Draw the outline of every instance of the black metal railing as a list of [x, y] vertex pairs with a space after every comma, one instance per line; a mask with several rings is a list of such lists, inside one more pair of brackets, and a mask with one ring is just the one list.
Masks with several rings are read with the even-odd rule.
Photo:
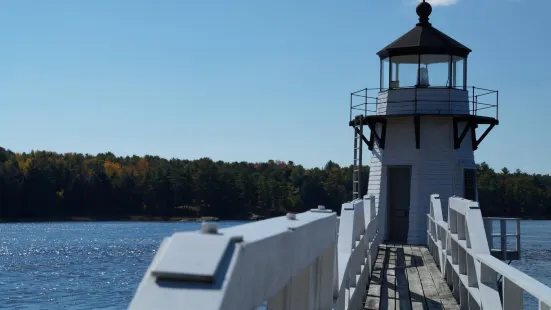
[[[439, 87], [407, 87], [393, 88], [389, 91], [415, 90], [414, 99], [386, 101], [387, 108], [390, 106], [399, 104], [404, 105], [410, 104], [409, 109], [407, 114], [419, 114], [424, 113], [421, 104], [431, 102], [447, 103], [451, 106], [460, 104], [465, 105], [467, 103], [470, 115], [483, 116], [499, 119], [499, 91], [472, 86], [466, 88], [467, 90], [463, 88]], [[380, 95], [384, 96], [390, 89], [370, 88], [365, 88], [351, 93], [350, 98], [350, 121], [360, 115], [366, 116], [377, 114]], [[440, 98], [436, 99], [425, 99], [427, 98], [418, 99], [419, 93], [428, 89], [438, 89], [448, 93], [447, 99]], [[456, 100], [452, 98], [452, 92], [469, 91], [468, 100]]]

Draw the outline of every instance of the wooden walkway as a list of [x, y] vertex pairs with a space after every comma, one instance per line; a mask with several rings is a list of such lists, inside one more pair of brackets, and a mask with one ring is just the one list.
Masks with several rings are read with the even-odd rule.
[[459, 309], [458, 303], [453, 297], [449, 287], [446, 283], [427, 248], [422, 246], [406, 245], [396, 245], [384, 244], [379, 247], [377, 259], [373, 269], [363, 309], [375, 310], [384, 309], [415, 310], [419, 309], [438, 310]]

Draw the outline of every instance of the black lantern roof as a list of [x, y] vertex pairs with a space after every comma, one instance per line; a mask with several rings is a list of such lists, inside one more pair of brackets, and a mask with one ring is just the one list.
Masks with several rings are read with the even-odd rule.
[[430, 54], [442, 54], [466, 57], [471, 51], [470, 49], [458, 42], [432, 26], [429, 22], [429, 17], [432, 11], [431, 5], [424, 1], [417, 6], [416, 11], [419, 18], [419, 23], [411, 30], [378, 52], [377, 55], [382, 59], [392, 56]]

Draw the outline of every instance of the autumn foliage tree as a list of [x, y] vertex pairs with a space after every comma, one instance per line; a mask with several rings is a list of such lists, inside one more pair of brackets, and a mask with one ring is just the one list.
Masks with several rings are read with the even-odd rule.
[[[214, 216], [224, 219], [247, 219], [253, 214], [267, 216], [283, 214], [288, 211], [299, 212], [314, 208], [320, 203], [337, 211], [342, 203], [351, 199], [352, 167], [342, 167], [330, 160], [323, 168], [306, 169], [292, 162], [274, 161], [260, 163], [211, 161], [208, 157], [197, 160], [162, 159], [156, 156], [133, 157], [118, 157], [111, 153], [88, 155], [73, 153], [61, 154], [43, 151], [17, 154], [0, 147], [0, 219], [40, 218], [55, 219], [77, 216], [121, 218], [132, 215], [161, 216]], [[547, 217], [551, 216], [551, 176], [510, 171], [504, 168], [496, 172], [483, 162], [477, 170], [479, 199], [484, 215], [500, 216]], [[365, 166], [362, 183], [367, 185], [369, 169]]]
[[8, 219], [27, 218], [62, 218], [78, 216], [95, 217], [122, 217], [132, 215], [163, 216], [214, 216], [226, 219], [246, 219], [252, 215], [271, 216], [289, 211], [300, 212], [322, 204], [338, 209], [343, 201], [350, 199], [351, 169], [332, 164], [330, 169], [307, 169], [292, 162], [272, 161], [265, 163], [231, 162], [213, 161], [207, 157], [194, 161], [173, 159], [168, 160], [154, 156], [117, 157], [110, 152], [93, 156], [74, 153], [63, 154], [41, 151], [19, 154], [0, 148], [0, 218]]

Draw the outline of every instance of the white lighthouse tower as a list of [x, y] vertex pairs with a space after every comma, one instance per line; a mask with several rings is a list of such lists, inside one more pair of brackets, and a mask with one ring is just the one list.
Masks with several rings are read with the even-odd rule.
[[[476, 178], [474, 152], [492, 128], [498, 124], [497, 112], [498, 104], [497, 91], [467, 86], [467, 58], [471, 50], [433, 27], [428, 21], [432, 10], [431, 5], [423, 1], [415, 9], [420, 19], [414, 28], [377, 53], [380, 58], [380, 86], [375, 89], [365, 89], [351, 94], [351, 125], [355, 131], [354, 152], [354, 199], [362, 198], [361, 169], [362, 147], [365, 143], [372, 152], [368, 185], [367, 196], [375, 196], [377, 209], [383, 217], [384, 240], [393, 243], [422, 244], [426, 242], [427, 218], [430, 194], [439, 193], [443, 201], [454, 195], [477, 201]], [[479, 126], [484, 124], [485, 130]]]

